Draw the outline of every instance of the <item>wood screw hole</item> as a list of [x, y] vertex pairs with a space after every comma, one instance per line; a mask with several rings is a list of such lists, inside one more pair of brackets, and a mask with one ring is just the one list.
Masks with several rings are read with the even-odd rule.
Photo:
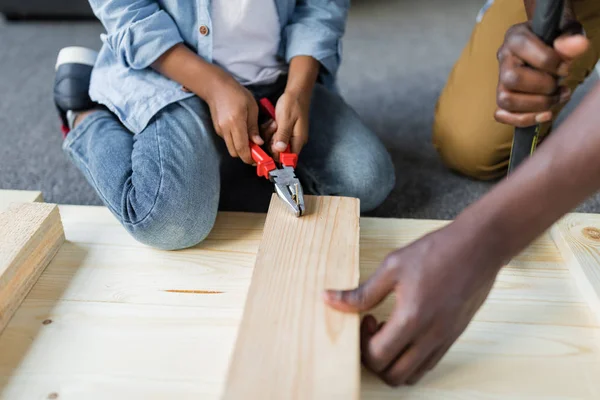
[[54, 392], [52, 393], [50, 393], [47, 398], [50, 399], [57, 399], [59, 397], [58, 393]]
[[43, 325], [48, 325], [52, 323], [53, 321], [51, 319], [47, 319], [43, 321]]

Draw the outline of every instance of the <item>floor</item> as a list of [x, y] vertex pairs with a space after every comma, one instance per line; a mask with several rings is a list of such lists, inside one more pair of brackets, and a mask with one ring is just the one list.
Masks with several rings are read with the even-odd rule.
[[[383, 140], [393, 156], [398, 178], [397, 186], [385, 203], [369, 215], [383, 217], [447, 219], [455, 217], [462, 209], [485, 193], [493, 184], [476, 182], [449, 172], [440, 162], [430, 142], [432, 118], [435, 102], [453, 64], [469, 36], [482, 0], [462, 0], [450, 2], [442, 0], [354, 0], [344, 43], [344, 62], [340, 74], [340, 87], [345, 98]], [[97, 196], [78, 171], [70, 164], [61, 151], [61, 139], [51, 97], [53, 67], [58, 49], [68, 45], [100, 47], [101, 24], [93, 22], [0, 22], [0, 127], [0, 189], [36, 189], [42, 191], [47, 201], [69, 204], [101, 204]], [[271, 187], [266, 183], [254, 179], [252, 169], [231, 160], [226, 168], [224, 180], [227, 184], [222, 195], [222, 208], [228, 210], [265, 211]], [[600, 197], [593, 197], [578, 210], [589, 212], [600, 212]], [[577, 99], [585, 92], [584, 88], [576, 93]], [[594, 76], [586, 86], [598, 79]]]

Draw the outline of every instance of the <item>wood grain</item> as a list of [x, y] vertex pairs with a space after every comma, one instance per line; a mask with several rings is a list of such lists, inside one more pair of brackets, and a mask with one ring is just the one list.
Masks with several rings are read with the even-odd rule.
[[359, 282], [359, 203], [357, 199], [333, 197], [306, 197], [307, 214], [301, 218], [294, 217], [277, 197], [273, 197], [268, 213], [239, 332], [232, 358], [223, 399], [357, 399], [360, 385], [359, 334], [359, 320], [357, 315], [343, 314], [326, 307], [321, 294], [325, 288], [351, 288]]
[[43, 204], [29, 204], [25, 203], [15, 205], [0, 214], [0, 333], [2, 331], [38, 278], [65, 240], [58, 209], [55, 205]]
[[13, 203], [38, 202], [43, 202], [42, 192], [36, 191], [32, 191], [10, 190], [0, 190], [0, 212], [5, 210]]
[[600, 215], [580, 214], [569, 214], [552, 227], [552, 235], [579, 287], [586, 300], [600, 323]]
[[[221, 398], [265, 221], [265, 214], [221, 213], [210, 236], [201, 245], [183, 251], [169, 252], [153, 250], [134, 241], [105, 207], [60, 206], [67, 241], [52, 261], [0, 336], [0, 399], [18, 400], [45, 399], [55, 393], [59, 400], [201, 399], [212, 400]], [[600, 325], [592, 313], [549, 235], [544, 235], [503, 269], [490, 296], [465, 333], [440, 364], [416, 386], [397, 389], [389, 388], [367, 371], [362, 370], [360, 396], [362, 400], [444, 400], [467, 399], [479, 400], [600, 399]], [[447, 223], [440, 221], [362, 218], [360, 222], [360, 275], [364, 279], [374, 272], [387, 253]], [[390, 298], [374, 311], [378, 318], [386, 318], [392, 309], [394, 299]], [[171, 290], [222, 291], [218, 294], [165, 292]]]
[[[595, 376], [600, 376], [600, 324], [593, 317], [549, 234], [544, 234], [506, 266], [502, 270], [490, 295], [466, 331], [438, 366], [416, 386], [393, 389], [386, 386], [367, 370], [362, 371], [361, 399], [369, 400], [407, 399], [412, 400], [476, 400], [596, 399], [600, 398], [600, 383]], [[447, 223], [441, 221], [379, 219], [363, 218], [361, 222], [361, 279], [370, 276], [379, 265], [384, 255]], [[393, 310], [395, 298], [390, 297], [373, 311], [377, 319], [387, 319]]]

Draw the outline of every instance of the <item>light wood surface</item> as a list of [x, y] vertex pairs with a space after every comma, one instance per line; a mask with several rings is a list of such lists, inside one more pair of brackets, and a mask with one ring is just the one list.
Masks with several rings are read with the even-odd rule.
[[325, 288], [353, 288], [359, 282], [359, 203], [357, 199], [334, 197], [306, 197], [306, 215], [298, 219], [291, 214], [284, 203], [275, 196], [271, 201], [254, 269], [241, 324], [235, 345], [223, 398], [228, 400], [249, 399], [274, 400], [291, 399], [304, 400], [358, 399], [360, 386], [359, 321], [358, 315], [340, 313], [325, 306], [322, 295]]
[[[416, 386], [394, 390], [385, 386], [369, 373], [363, 371], [361, 391], [363, 399], [458, 400], [553, 399], [600, 399], [600, 393], [600, 325], [593, 317], [563, 261], [549, 234], [545, 234], [512, 261], [502, 270], [488, 299], [466, 331], [440, 364]], [[361, 280], [374, 272], [384, 254], [444, 225], [439, 221], [361, 219]], [[393, 298], [389, 298], [373, 313], [379, 318], [389, 315], [393, 306]]]
[[0, 212], [1, 212], [7, 209], [11, 203], [36, 202], [43, 202], [42, 192], [36, 191], [29, 191], [7, 190], [0, 190]]
[[[40, 278], [0, 337], [0, 399], [21, 400], [56, 398], [70, 400], [91, 399], [219, 399], [222, 393], [265, 220], [265, 215], [221, 213], [208, 239], [196, 248], [177, 252], [156, 251], [134, 242], [105, 207], [60, 206], [60, 210], [67, 238], [66, 242]], [[422, 400], [600, 399], [600, 327], [583, 298], [549, 235], [544, 235], [502, 271], [490, 297], [467, 330], [440, 365], [415, 387], [391, 389], [363, 370], [361, 378], [361, 400], [397, 399]], [[372, 273], [387, 253], [446, 223], [438, 221], [378, 219], [362, 218], [360, 224], [360, 266], [363, 279]], [[393, 306], [391, 297], [374, 312], [379, 317], [387, 316]]]
[[1, 333], [44, 269], [55, 255], [64, 241], [64, 234], [57, 206], [46, 204], [35, 204], [24, 203], [15, 204], [0, 214], [0, 331]]
[[584, 297], [600, 322], [600, 215], [578, 214], [569, 214], [552, 228], [552, 235], [565, 260], [566, 264], [570, 269]]

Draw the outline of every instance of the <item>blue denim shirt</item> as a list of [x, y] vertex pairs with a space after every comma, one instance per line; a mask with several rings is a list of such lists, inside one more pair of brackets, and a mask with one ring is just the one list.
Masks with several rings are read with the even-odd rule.
[[[154, 71], [150, 66], [157, 58], [174, 45], [184, 42], [208, 62], [212, 62], [212, 49], [211, 0], [89, 0], [95, 14], [103, 24], [107, 32], [101, 36], [103, 44], [93, 71], [90, 89], [90, 95], [93, 100], [106, 106], [117, 115], [124, 125], [135, 134], [142, 131], [154, 115], [169, 104], [195, 95], [182, 91], [181, 85]], [[322, 64], [320, 79], [327, 86], [335, 88], [335, 79], [341, 59], [341, 39], [344, 33], [350, 0], [273, 0], [276, 4], [281, 26], [281, 38], [280, 55], [288, 62], [296, 55], [310, 55]], [[208, 27], [208, 34], [202, 35], [199, 29], [203, 26]]]

